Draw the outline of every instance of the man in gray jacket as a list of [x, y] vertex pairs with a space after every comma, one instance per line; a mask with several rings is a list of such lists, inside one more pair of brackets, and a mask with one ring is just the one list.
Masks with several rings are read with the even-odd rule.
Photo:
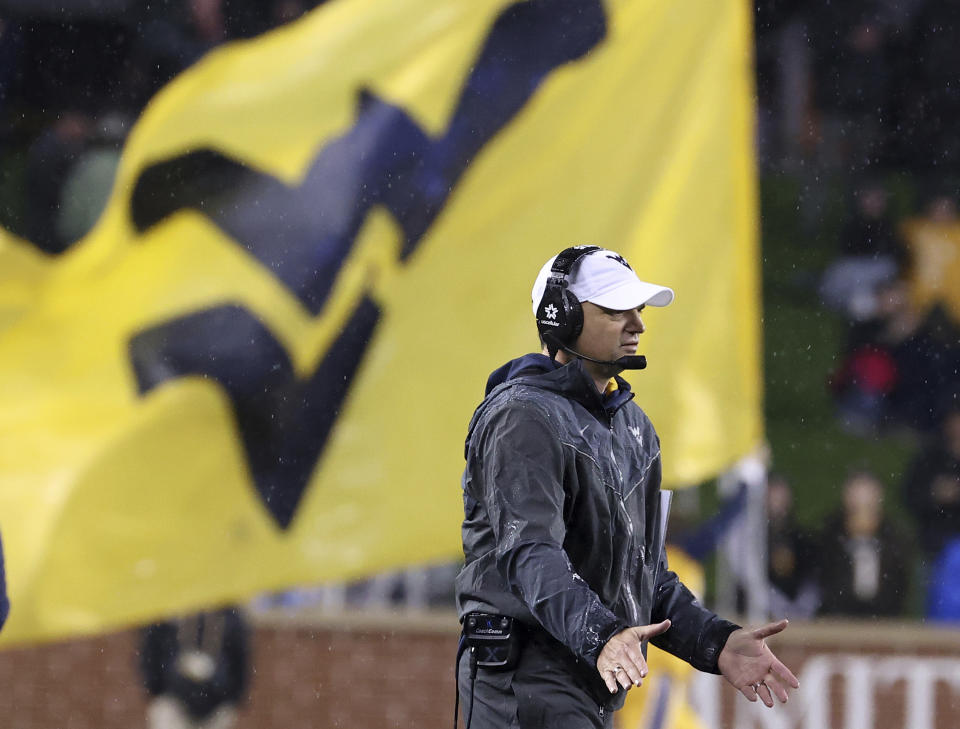
[[591, 245], [567, 248], [545, 264], [535, 282], [532, 298], [543, 350], [511, 361], [489, 376], [486, 396], [472, 418], [466, 443], [463, 538], [465, 565], [456, 582], [458, 610], [464, 625], [464, 654], [458, 666], [459, 689], [470, 729], [557, 727], [612, 727], [612, 712], [622, 705], [627, 689], [641, 685], [647, 673], [645, 658], [647, 640], [704, 671], [722, 674], [751, 701], [787, 701], [787, 687], [798, 688], [797, 678], [769, 651], [764, 639], [786, 628], [786, 620], [748, 631], [705, 610], [667, 567], [663, 546], [666, 514], [662, 512], [660, 442], [649, 419], [633, 402], [629, 384], [617, 375], [624, 369], [641, 369], [646, 360], [637, 354], [644, 306], [666, 306], [674, 299], [671, 289], [641, 281], [620, 255]]

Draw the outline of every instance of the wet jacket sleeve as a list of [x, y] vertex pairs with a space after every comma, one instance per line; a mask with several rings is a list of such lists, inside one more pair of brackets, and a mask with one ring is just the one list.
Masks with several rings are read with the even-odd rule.
[[497, 546], [497, 566], [510, 590], [521, 600], [544, 629], [576, 654], [594, 665], [599, 652], [610, 637], [628, 626], [603, 604], [598, 596], [574, 569], [563, 546], [565, 536], [563, 475], [564, 463], [563, 447], [539, 413], [525, 407], [506, 408], [491, 417], [486, 427], [476, 434], [468, 455], [473, 460], [474, 473], [480, 474], [473, 496], [483, 504], [488, 514]]
[[692, 594], [679, 580], [675, 573], [667, 569], [666, 561], [662, 561], [655, 591], [651, 623], [657, 623], [668, 618], [672, 621], [669, 630], [651, 640], [654, 645], [680, 658], [699, 670], [719, 675], [718, 659], [729, 635], [740, 626], [721, 618], [701, 605]]

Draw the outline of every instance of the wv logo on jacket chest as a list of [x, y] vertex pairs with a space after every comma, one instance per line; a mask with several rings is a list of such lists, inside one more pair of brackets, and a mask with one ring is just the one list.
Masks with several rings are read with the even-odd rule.
[[[198, 149], [147, 166], [137, 178], [131, 198], [131, 218], [138, 232], [143, 234], [183, 209], [191, 209], [205, 216], [300, 301], [313, 316], [319, 316], [373, 206], [389, 211], [401, 230], [400, 263], [406, 263], [456, 190], [460, 179], [483, 148], [517, 116], [543, 82], [559, 66], [582, 58], [606, 36], [606, 18], [601, 0], [529, 0], [507, 6], [495, 20], [462, 86], [447, 128], [432, 137], [406, 111], [360, 88], [354, 124], [344, 135], [327, 141], [318, 151], [301, 183], [295, 187], [212, 148]], [[134, 334], [128, 347], [139, 393], [145, 395], [165, 381], [196, 375], [217, 382], [228, 396], [254, 487], [276, 524], [288, 529], [381, 319], [381, 309], [368, 290], [354, 306], [341, 333], [322, 356], [315, 371], [303, 378], [296, 376], [289, 354], [260, 318], [243, 305], [222, 304], [166, 321]]]
[[643, 438], [641, 432], [640, 426], [629, 426], [628, 429], [630, 432], [638, 442], [641, 447], [643, 446]]

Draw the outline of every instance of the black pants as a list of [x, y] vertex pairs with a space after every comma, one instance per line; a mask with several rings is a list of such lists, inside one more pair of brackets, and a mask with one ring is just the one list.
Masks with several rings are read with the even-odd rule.
[[[613, 710], [622, 706], [625, 692], [621, 689], [616, 695], [610, 695], [608, 691], [594, 669], [578, 663], [566, 649], [549, 639], [530, 639], [524, 644], [517, 667], [508, 671], [489, 671], [479, 668], [473, 689], [473, 710], [470, 729], [613, 729]], [[472, 706], [469, 650], [461, 658], [458, 674], [461, 712], [464, 728]]]

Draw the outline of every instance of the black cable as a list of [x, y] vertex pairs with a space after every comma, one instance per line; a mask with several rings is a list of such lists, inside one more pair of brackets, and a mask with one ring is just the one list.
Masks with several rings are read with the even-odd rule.
[[454, 673], [455, 677], [455, 701], [454, 724], [454, 729], [457, 729], [457, 723], [460, 699], [459, 694], [459, 664], [463, 653], [467, 645], [465, 636], [461, 635], [456, 656], [455, 669]]
[[475, 680], [477, 675], [478, 663], [475, 651], [475, 648], [471, 647], [470, 654], [470, 677], [471, 681], [470, 694], [470, 707], [465, 729], [470, 729], [474, 704], [474, 696]]
[[[474, 699], [475, 680], [478, 672], [478, 662], [474, 647], [470, 647], [470, 678], [471, 682], [470, 691], [470, 707], [467, 718], [465, 729], [470, 729], [472, 718]], [[459, 693], [459, 663], [467, 645], [465, 636], [461, 636], [460, 642], [458, 648], [455, 669], [455, 689], [456, 693], [454, 717], [454, 729], [458, 729], [457, 724], [459, 709], [460, 698]]]

